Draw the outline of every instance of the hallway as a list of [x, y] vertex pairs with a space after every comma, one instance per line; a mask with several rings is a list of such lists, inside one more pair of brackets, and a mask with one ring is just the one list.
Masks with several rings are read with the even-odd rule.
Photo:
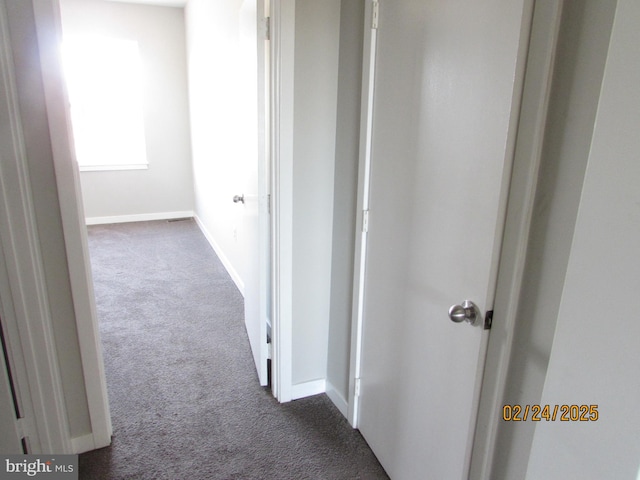
[[161, 221], [89, 227], [89, 241], [114, 432], [112, 446], [80, 456], [80, 479], [365, 479], [388, 478], [357, 430], [352, 429], [325, 394], [278, 405], [268, 389], [259, 386], [243, 322], [243, 299], [193, 220]]

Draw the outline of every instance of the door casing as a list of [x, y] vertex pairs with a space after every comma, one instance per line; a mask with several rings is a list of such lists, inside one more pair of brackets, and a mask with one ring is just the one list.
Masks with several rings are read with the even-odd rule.
[[[24, 143], [23, 129], [16, 86], [16, 73], [13, 61], [13, 46], [9, 35], [7, 3], [3, 0], [0, 4], [0, 80], [3, 94], [0, 109], [3, 125], [10, 127], [2, 131], [7, 134], [2, 140], [2, 159], [0, 181], [1, 210], [0, 215], [0, 245], [3, 262], [1, 288], [5, 340], [15, 376], [19, 402], [25, 418], [22, 436], [28, 437], [29, 451], [33, 453], [49, 452], [72, 453], [72, 446], [62, 391], [62, 383], [56, 355], [51, 316], [48, 306], [37, 220], [31, 201], [32, 195]], [[24, 9], [27, 15], [32, 12], [41, 22], [49, 19], [48, 5], [42, 0], [30, 4], [26, 2], [12, 6]]]
[[271, 51], [271, 142], [272, 176], [271, 182], [272, 194], [272, 276], [271, 280], [272, 316], [272, 390], [275, 397], [281, 402], [292, 401], [293, 313], [293, 227], [292, 223], [293, 211], [293, 158], [294, 82], [295, 0], [272, 0], [270, 5], [271, 9]]

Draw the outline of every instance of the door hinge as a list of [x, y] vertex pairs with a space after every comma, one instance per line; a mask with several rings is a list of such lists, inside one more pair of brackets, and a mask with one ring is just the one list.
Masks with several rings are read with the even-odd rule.
[[264, 18], [265, 34], [265, 40], [270, 40], [271, 38], [271, 32], [270, 17], [266, 17]]
[[493, 310], [490, 310], [486, 312], [484, 319], [484, 327], [483, 325], [484, 330], [488, 330], [491, 329], [492, 325], [493, 315]]
[[371, 28], [375, 30], [378, 29], [379, 11], [379, 2], [375, 0], [372, 3], [372, 24]]
[[363, 210], [362, 230], [363, 233], [368, 233], [369, 225], [369, 210]]
[[361, 380], [360, 378], [356, 378], [355, 381], [355, 396], [360, 396], [361, 390]]
[[272, 198], [271, 194], [267, 194], [267, 205], [268, 213], [270, 216], [271, 212], [271, 198]]

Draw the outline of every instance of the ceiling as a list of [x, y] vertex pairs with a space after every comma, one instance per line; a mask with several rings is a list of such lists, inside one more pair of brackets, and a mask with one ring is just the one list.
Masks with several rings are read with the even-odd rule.
[[184, 7], [188, 0], [108, 0], [110, 1], [126, 3], [134, 3], [156, 5], [160, 6], [177, 7]]

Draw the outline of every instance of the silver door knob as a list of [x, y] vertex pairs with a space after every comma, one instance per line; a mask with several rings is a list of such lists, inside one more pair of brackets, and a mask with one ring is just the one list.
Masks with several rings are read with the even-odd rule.
[[244, 194], [240, 195], [235, 195], [233, 198], [233, 202], [236, 203], [243, 203], [244, 205]]
[[453, 322], [458, 323], [465, 321], [473, 326], [481, 318], [481, 314], [479, 308], [472, 301], [466, 300], [460, 305], [455, 305], [451, 306], [448, 312], [450, 318]]

